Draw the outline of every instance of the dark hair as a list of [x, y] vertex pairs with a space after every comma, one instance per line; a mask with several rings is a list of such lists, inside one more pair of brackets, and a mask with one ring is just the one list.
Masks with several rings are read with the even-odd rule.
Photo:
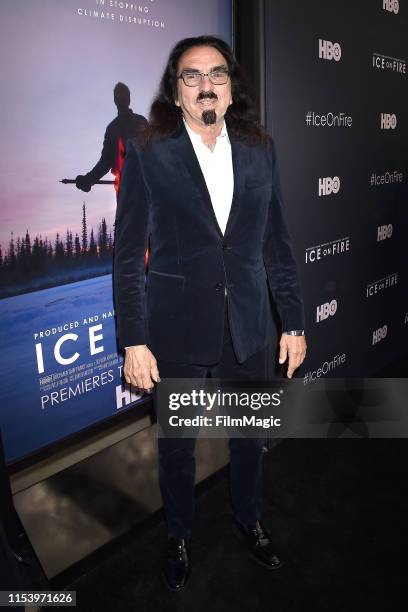
[[122, 83], [123, 82], [118, 82], [114, 88], [114, 99], [115, 105], [122, 107], [128, 107], [130, 104], [130, 91], [126, 84]]
[[226, 60], [231, 81], [232, 104], [228, 106], [225, 116], [226, 125], [230, 134], [249, 144], [267, 143], [270, 139], [266, 131], [260, 124], [249, 92], [249, 88], [241, 69], [228, 44], [222, 40], [213, 36], [205, 35], [196, 37], [186, 38], [178, 42], [171, 51], [166, 67], [162, 76], [158, 92], [151, 106], [148, 125], [145, 130], [142, 139], [146, 142], [167, 137], [175, 132], [182, 122], [182, 112], [180, 107], [175, 104], [177, 97], [177, 75], [179, 61], [182, 55], [190, 48], [200, 46], [211, 46], [220, 52]]

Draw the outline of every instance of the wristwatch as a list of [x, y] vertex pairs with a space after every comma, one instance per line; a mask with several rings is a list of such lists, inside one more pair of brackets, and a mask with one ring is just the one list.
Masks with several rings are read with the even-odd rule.
[[305, 335], [305, 331], [303, 330], [292, 330], [288, 331], [284, 331], [283, 333], [294, 336], [303, 336]]

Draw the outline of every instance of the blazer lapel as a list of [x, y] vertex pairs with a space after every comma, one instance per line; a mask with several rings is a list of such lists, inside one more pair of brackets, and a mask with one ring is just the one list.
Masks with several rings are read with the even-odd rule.
[[246, 148], [239, 140], [232, 136], [230, 138], [232, 158], [234, 181], [233, 198], [225, 232], [225, 236], [231, 232], [232, 223], [238, 211], [240, 198], [245, 186], [246, 153]]
[[213, 221], [216, 229], [219, 235], [223, 240], [230, 230], [231, 224], [237, 212], [239, 199], [239, 196], [244, 189], [245, 179], [244, 171], [245, 167], [245, 152], [244, 147], [238, 140], [230, 137], [233, 168], [234, 180], [234, 184], [233, 197], [229, 216], [226, 227], [225, 234], [222, 233], [216, 217], [209, 192], [198, 160], [189, 136], [183, 122], [171, 138], [173, 150], [180, 158], [191, 179], [198, 196], [204, 201], [209, 214]]
[[218, 224], [212, 204], [210, 195], [198, 160], [189, 136], [183, 122], [173, 135], [171, 139], [173, 150], [181, 160], [183, 165], [192, 181], [193, 187], [199, 197], [204, 201], [206, 208], [214, 223], [217, 231], [222, 236], [221, 230]]

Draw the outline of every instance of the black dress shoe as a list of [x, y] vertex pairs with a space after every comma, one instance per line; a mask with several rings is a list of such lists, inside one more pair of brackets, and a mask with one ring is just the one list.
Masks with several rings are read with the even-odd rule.
[[179, 591], [184, 588], [188, 580], [191, 571], [190, 556], [190, 545], [188, 540], [169, 537], [168, 539], [163, 575], [167, 586], [173, 591]]
[[269, 533], [261, 521], [258, 521], [254, 524], [248, 525], [244, 525], [235, 518], [235, 523], [238, 533], [246, 542], [248, 550], [255, 559], [257, 561], [269, 569], [279, 569], [283, 564], [276, 552], [275, 546], [272, 541]]

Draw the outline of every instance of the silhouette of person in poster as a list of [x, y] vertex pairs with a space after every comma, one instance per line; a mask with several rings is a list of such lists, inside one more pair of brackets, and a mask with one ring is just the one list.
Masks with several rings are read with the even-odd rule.
[[117, 193], [125, 154], [127, 140], [136, 136], [139, 131], [148, 123], [144, 116], [134, 113], [130, 107], [130, 90], [124, 83], [118, 82], [114, 88], [114, 102], [117, 107], [118, 115], [106, 128], [101, 156], [96, 165], [86, 175], [78, 175], [75, 180], [76, 187], [85, 192], [89, 192], [94, 184], [110, 171], [115, 175], [115, 187]]

